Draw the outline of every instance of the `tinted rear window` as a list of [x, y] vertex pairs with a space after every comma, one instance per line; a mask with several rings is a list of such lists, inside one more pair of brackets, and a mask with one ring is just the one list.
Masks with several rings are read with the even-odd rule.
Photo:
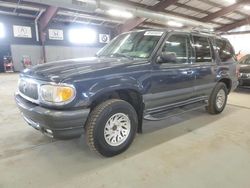
[[216, 44], [216, 47], [218, 51], [219, 55], [220, 58], [222, 62], [225, 62], [229, 60], [234, 57], [235, 53], [233, 48], [229, 42], [225, 40], [217, 39], [215, 40]]

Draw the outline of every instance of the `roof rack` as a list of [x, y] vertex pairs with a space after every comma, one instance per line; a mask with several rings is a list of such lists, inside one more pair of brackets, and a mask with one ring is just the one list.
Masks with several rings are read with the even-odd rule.
[[196, 27], [191, 28], [191, 31], [194, 32], [202, 34], [216, 35], [220, 35], [217, 33], [212, 29], [206, 28], [202, 26], [198, 26]]

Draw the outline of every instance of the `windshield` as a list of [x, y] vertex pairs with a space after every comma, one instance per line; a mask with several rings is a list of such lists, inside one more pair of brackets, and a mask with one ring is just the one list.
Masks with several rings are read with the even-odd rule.
[[136, 32], [128, 33], [120, 35], [113, 40], [107, 45], [97, 53], [97, 56], [117, 57], [136, 58], [149, 58], [155, 47], [163, 34], [163, 32], [161, 31], [144, 31], [142, 32]]

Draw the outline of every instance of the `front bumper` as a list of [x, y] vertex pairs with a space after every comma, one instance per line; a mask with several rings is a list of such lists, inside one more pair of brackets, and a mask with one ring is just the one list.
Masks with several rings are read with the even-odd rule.
[[27, 123], [36, 129], [48, 136], [60, 139], [68, 139], [78, 137], [82, 134], [84, 130], [84, 126], [89, 114], [90, 109], [67, 110], [55, 110], [44, 108], [33, 103], [29, 102], [21, 97], [20, 95], [16, 94], [15, 99], [19, 109]]

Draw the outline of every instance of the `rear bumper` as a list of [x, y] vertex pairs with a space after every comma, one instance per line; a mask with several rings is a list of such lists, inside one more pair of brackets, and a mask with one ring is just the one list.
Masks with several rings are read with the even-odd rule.
[[240, 78], [239, 81], [239, 85], [242, 86], [250, 86], [250, 78]]
[[42, 107], [27, 101], [17, 94], [15, 98], [17, 105], [23, 116], [26, 122], [33, 127], [48, 136], [60, 139], [68, 139], [78, 137], [82, 134], [84, 130], [83, 128], [89, 114], [90, 109], [69, 110], [70, 111], [60, 110], [53, 110]]

